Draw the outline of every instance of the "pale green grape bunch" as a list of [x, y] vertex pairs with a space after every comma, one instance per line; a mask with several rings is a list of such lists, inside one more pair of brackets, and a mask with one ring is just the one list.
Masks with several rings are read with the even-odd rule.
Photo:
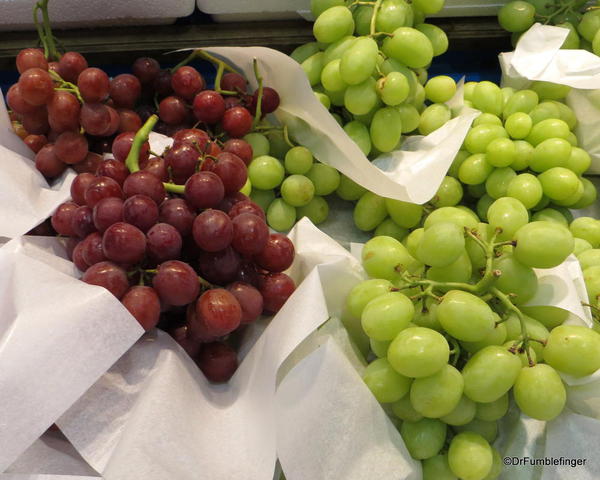
[[366, 201], [384, 208], [407, 228], [416, 228], [401, 241], [391, 236], [378, 235], [364, 245], [362, 252], [363, 267], [370, 278], [356, 285], [347, 297], [345, 317], [355, 339], [361, 336], [368, 340], [373, 360], [364, 371], [363, 380], [379, 402], [389, 405], [388, 411], [398, 419], [400, 433], [411, 456], [422, 461], [424, 479], [461, 478], [480, 480], [497, 478], [502, 472], [501, 455], [492, 445], [498, 434], [498, 424], [508, 413], [512, 397], [517, 407], [532, 418], [548, 421], [560, 415], [566, 403], [566, 388], [559, 373], [582, 377], [600, 370], [600, 334], [587, 327], [564, 325], [569, 313], [552, 306], [526, 307], [526, 303], [536, 295], [539, 283], [533, 268], [551, 268], [563, 262], [575, 250], [574, 234], [588, 245], [579, 255], [589, 254], [587, 269], [600, 267], [600, 222], [589, 218], [576, 219], [568, 226], [558, 221], [546, 220], [528, 222], [527, 211], [520, 201], [504, 196], [489, 212], [494, 221], [482, 224], [473, 212], [453, 206], [441, 207], [427, 214], [418, 206], [371, 198]]

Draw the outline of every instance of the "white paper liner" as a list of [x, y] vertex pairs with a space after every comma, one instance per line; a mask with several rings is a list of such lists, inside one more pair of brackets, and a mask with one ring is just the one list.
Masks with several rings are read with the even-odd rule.
[[0, 409], [0, 472], [4, 471], [24, 451], [64, 412], [129, 348], [144, 331], [120, 303], [105, 289], [87, 284], [74, 277], [75, 271], [71, 263], [53, 254], [51, 250], [40, 248], [24, 239], [18, 238], [7, 243], [0, 250], [0, 363]]
[[502, 85], [520, 89], [527, 88], [533, 80], [548, 81], [573, 87], [565, 100], [576, 114], [578, 122], [575, 131], [580, 144], [592, 157], [592, 165], [587, 173], [594, 174], [600, 173], [600, 90], [600, 58], [587, 50], [568, 50], [560, 48], [569, 32], [565, 28], [536, 24], [521, 36], [514, 52], [501, 53], [499, 57], [502, 74]]

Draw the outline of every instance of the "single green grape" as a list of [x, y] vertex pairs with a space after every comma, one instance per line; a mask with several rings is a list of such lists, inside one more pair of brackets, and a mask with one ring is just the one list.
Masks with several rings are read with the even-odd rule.
[[285, 170], [282, 164], [277, 158], [266, 155], [255, 157], [249, 165], [248, 168], [248, 176], [253, 186], [261, 190], [269, 190], [278, 187], [283, 181], [285, 174]]
[[566, 403], [566, 391], [561, 379], [555, 369], [546, 364], [539, 363], [532, 367], [523, 367], [520, 372], [516, 380], [513, 391], [514, 397], [518, 406], [526, 415], [539, 420], [549, 421], [557, 417], [562, 411]]
[[432, 45], [433, 51], [433, 57], [438, 56], [444, 54], [448, 49], [449, 43], [448, 38], [445, 32], [440, 28], [438, 26], [426, 23], [418, 23], [420, 24], [415, 24], [414, 28], [424, 34], [428, 38]]
[[405, 75], [399, 72], [390, 72], [389, 74], [379, 80], [377, 84], [378, 91], [382, 100], [386, 105], [393, 106], [398, 106], [407, 99], [410, 93], [410, 85]]
[[344, 91], [344, 105], [349, 112], [355, 115], [363, 115], [368, 113], [377, 106], [378, 102], [380, 102], [376, 89], [376, 80], [369, 76], [368, 78], [361, 83], [351, 85]]
[[284, 180], [281, 186], [281, 196], [285, 202], [294, 207], [301, 207], [306, 205], [314, 198], [315, 188], [310, 179], [302, 175], [291, 175]]
[[394, 238], [385, 236], [375, 236], [365, 244], [362, 251], [362, 257], [363, 267], [370, 276], [376, 278], [383, 278], [391, 281], [397, 279], [399, 274], [398, 269], [400, 268], [414, 274], [421, 266], [410, 254], [404, 245], [399, 241]]
[[397, 109], [390, 107], [385, 107], [378, 110], [375, 114], [371, 123], [370, 132], [372, 143], [378, 151], [385, 153], [394, 150], [399, 144], [402, 132], [401, 116]]
[[352, 12], [345, 6], [340, 5], [331, 7], [324, 11], [317, 17], [313, 26], [313, 34], [317, 41], [324, 43], [331, 43], [336, 41], [348, 34], [348, 31], [354, 30], [354, 20], [352, 16]]
[[292, 148], [286, 153], [284, 161], [285, 168], [288, 173], [293, 174], [304, 175], [310, 170], [313, 165], [313, 156], [308, 148], [301, 146], [297, 146]]
[[585, 208], [592, 205], [596, 202], [597, 196], [597, 192], [596, 188], [592, 182], [586, 178], [582, 177], [581, 176], [580, 180], [583, 185], [584, 189], [581, 199], [570, 208], [577, 209]]
[[325, 65], [321, 73], [321, 83], [325, 89], [335, 92], [342, 91], [346, 89], [348, 85], [341, 77], [340, 68], [341, 59], [337, 59], [331, 61]]
[[367, 190], [363, 187], [358, 184], [345, 175], [341, 174], [340, 177], [340, 183], [336, 191], [336, 193], [341, 199], [349, 201], [355, 201], [359, 199]]
[[250, 133], [242, 138], [251, 145], [253, 154], [253, 158], [265, 155], [269, 155], [270, 151], [270, 143], [268, 139], [265, 135], [258, 133]]
[[566, 200], [577, 192], [581, 185], [582, 193], [583, 195], [583, 186], [574, 172], [562, 167], [554, 167], [545, 171], [538, 176], [538, 178], [541, 184], [545, 195], [552, 200], [559, 201]]
[[459, 478], [467, 480], [482, 480], [488, 475], [492, 468], [493, 462], [493, 456], [492, 449], [487, 440], [479, 434], [469, 431], [465, 431], [452, 438], [448, 452], [448, 460], [451, 471]]
[[562, 325], [556, 327], [551, 331], [544, 349], [544, 359], [547, 364], [559, 371], [578, 377], [582, 377], [593, 373], [600, 368], [600, 334], [587, 327], [574, 325]]
[[343, 128], [350, 138], [356, 143], [366, 157], [371, 151], [372, 145], [369, 130], [362, 122], [355, 120], [345, 124]]
[[454, 426], [464, 425], [470, 422], [475, 418], [476, 408], [476, 403], [471, 400], [466, 396], [462, 395], [458, 403], [452, 412], [440, 418], [446, 424]]
[[505, 167], [503, 168], [496, 168], [488, 177], [485, 183], [485, 188], [488, 195], [494, 199], [498, 199], [507, 195], [508, 187], [516, 175], [515, 171], [509, 167]]
[[555, 118], [540, 121], [540, 122], [532, 126], [530, 134], [527, 136], [526, 140], [535, 147], [536, 146], [545, 140], [552, 138], [559, 138], [566, 139], [570, 132], [569, 126], [562, 120]]
[[498, 433], [498, 422], [489, 422], [481, 420], [475, 418], [470, 422], [466, 425], [456, 426], [452, 429], [459, 433], [464, 432], [474, 432], [480, 435], [484, 438], [490, 443], [494, 442], [497, 437]]
[[512, 139], [524, 139], [530, 134], [533, 124], [531, 117], [527, 114], [522, 112], [515, 112], [508, 117], [505, 122], [504, 126], [507, 132]]
[[545, 221], [535, 221], [521, 227], [515, 234], [516, 245], [514, 249], [514, 256], [516, 260], [525, 265], [535, 268], [552, 268], [558, 265], [564, 261], [568, 255], [572, 253], [574, 246], [573, 236], [567, 228], [558, 224]]
[[402, 133], [409, 133], [414, 131], [419, 126], [420, 118], [420, 113], [414, 106], [409, 104], [404, 103], [396, 107], [400, 115], [401, 121]]
[[539, 104], [539, 98], [537, 93], [532, 90], [522, 90], [514, 93], [505, 105], [502, 113], [504, 118], [508, 119], [513, 113], [520, 112], [528, 114]]
[[593, 248], [598, 248], [600, 245], [600, 221], [591, 217], [579, 217], [570, 224], [569, 228], [574, 237], [587, 240]]
[[341, 57], [339, 67], [341, 78], [348, 85], [356, 85], [361, 84], [371, 77], [376, 67], [378, 53], [379, 49], [375, 40], [369, 37], [363, 36], [356, 39], [349, 48], [345, 51]]
[[451, 112], [449, 107], [442, 103], [436, 103], [427, 107], [421, 114], [419, 125], [419, 133], [423, 135], [428, 135], [441, 127], [451, 119]]
[[300, 219], [307, 216], [313, 224], [318, 225], [327, 220], [329, 213], [329, 206], [325, 198], [318, 196], [314, 196], [308, 204], [296, 208], [297, 218]]
[[543, 172], [552, 168], [557, 167], [565, 166], [569, 160], [572, 150], [571, 144], [566, 139], [551, 138], [541, 142], [535, 147], [529, 163], [531, 169], [537, 172]]
[[323, 63], [326, 66], [331, 62], [335, 60], [340, 60], [345, 51], [353, 45], [357, 37], [352, 35], [348, 35], [343, 37], [335, 42], [333, 42], [327, 46], [328, 47], [324, 50]]
[[376, 21], [376, 31], [381, 32], [393, 32], [396, 28], [407, 25], [407, 20], [410, 20], [411, 12], [410, 6], [404, 1], [400, 2], [393, 0], [384, 0], [381, 4]]
[[516, 151], [516, 155], [511, 167], [514, 171], [521, 171], [526, 169], [529, 165], [534, 149], [528, 142], [521, 140], [516, 140], [512, 143], [514, 143]]
[[492, 402], [484, 403], [475, 403], [476, 408], [475, 417], [480, 420], [492, 422], [493, 421], [499, 420], [506, 415], [509, 405], [509, 399], [508, 392]]
[[308, 78], [310, 85], [314, 87], [320, 83], [321, 75], [324, 66], [323, 61], [324, 52], [319, 51], [312, 55], [302, 62], [301, 66]]
[[410, 389], [410, 398], [414, 408], [425, 417], [432, 418], [439, 418], [449, 414], [455, 409], [461, 399], [463, 390], [464, 382], [460, 372], [454, 367], [450, 365], [445, 365], [442, 369], [432, 375], [427, 377], [417, 378], [412, 382]]
[[306, 176], [314, 185], [314, 194], [316, 195], [323, 196], [331, 194], [339, 187], [340, 181], [340, 175], [338, 171], [332, 167], [321, 163], [315, 163], [306, 174]]
[[534, 6], [527, 2], [518, 0], [516, 1], [512, 1], [503, 5], [498, 14], [498, 19], [501, 27], [510, 32], [524, 32], [532, 26], [534, 22], [535, 10]]
[[429, 202], [437, 208], [448, 206], [455, 206], [460, 202], [463, 196], [463, 189], [461, 183], [453, 177], [445, 176], [433, 199]]
[[397, 373], [385, 358], [379, 358], [367, 366], [363, 374], [363, 380], [371, 391], [377, 400], [382, 403], [390, 403], [395, 402], [401, 398], [409, 392], [412, 380]]
[[446, 424], [436, 419], [423, 418], [415, 422], [404, 421], [400, 429], [400, 433], [410, 454], [413, 458], [422, 460], [433, 457], [439, 453], [443, 446], [445, 441], [447, 428]]
[[249, 178], [248, 177], [244, 185], [240, 190], [240, 194], [241, 193], [247, 196], [250, 196], [252, 191], [252, 186], [251, 182]]
[[382, 50], [384, 54], [403, 63], [410, 68], [420, 68], [425, 67], [430, 64], [433, 57], [433, 45], [427, 36], [414, 28], [406, 27], [400, 27], [393, 32], [392, 37], [388, 37], [384, 40]]
[[593, 266], [600, 266], [600, 249], [595, 248], [593, 249], [584, 251], [578, 255], [578, 259], [582, 270], [586, 269]]
[[400, 226], [406, 228], [412, 228], [417, 225], [421, 220], [423, 212], [423, 207], [419, 205], [387, 198], [385, 200], [385, 207], [391, 218]]
[[272, 201], [268, 208], [266, 215], [269, 226], [278, 231], [286, 231], [292, 228], [292, 227], [296, 221], [296, 209], [292, 206], [288, 204], [282, 199], [279, 198]]
[[423, 460], [422, 464], [423, 480], [457, 480], [457, 478], [451, 470], [448, 461], [447, 454], [438, 454], [439, 455]]
[[498, 239], [504, 241], [511, 240], [517, 231], [529, 222], [529, 215], [527, 210], [523, 204], [517, 199], [509, 197], [504, 197], [495, 201], [489, 208], [487, 214], [489, 224], [496, 229], [498, 228], [502, 230], [498, 235]]
[[387, 216], [386, 202], [384, 198], [368, 191], [361, 196], [354, 209], [353, 216], [355, 224], [361, 231], [373, 231]]
[[502, 92], [496, 84], [488, 81], [481, 81], [475, 87], [472, 96], [472, 102], [476, 109], [486, 113], [491, 113], [498, 116], [502, 114], [504, 103]]
[[573, 255], [578, 256], [584, 252], [593, 249], [592, 245], [586, 240], [585, 240], [581, 238], [574, 237], [574, 248]]
[[[464, 253], [465, 245], [464, 237], [462, 229], [454, 223], [446, 222], [438, 223], [426, 229], [420, 243], [417, 248], [417, 257], [421, 262], [434, 267], [444, 267], [454, 262]], [[440, 248], [441, 244], [445, 248]]]
[[391, 343], [388, 350], [388, 359], [393, 368], [401, 374], [412, 378], [426, 377], [432, 375], [440, 370], [448, 363], [449, 353], [449, 347], [445, 338], [438, 332], [429, 328], [417, 327], [409, 327], [401, 331]]
[[588, 170], [591, 165], [591, 158], [589, 154], [584, 150], [576, 146], [572, 147], [570, 155], [566, 162], [564, 166], [572, 171], [578, 175], [581, 175]]
[[485, 153], [489, 143], [498, 138], [508, 138], [508, 134], [504, 128], [498, 125], [488, 124], [482, 124], [470, 129], [465, 139], [464, 146], [471, 154], [481, 153]]
[[458, 177], [461, 182], [468, 185], [478, 185], [484, 183], [492, 172], [494, 168], [492, 165], [487, 162], [486, 155], [483, 153], [478, 153], [470, 156], [462, 162], [458, 170]]
[[434, 103], [444, 103], [450, 100], [455, 95], [457, 86], [455, 81], [450, 76], [437, 76], [432, 78], [426, 83], [425, 88], [426, 98]]
[[307, 59], [311, 56], [320, 51], [320, 47], [318, 42], [311, 42], [298, 46], [290, 55], [290, 57], [300, 64], [301, 64]]
[[545, 221], [554, 222], [564, 226], [568, 227], [568, 223], [565, 217], [557, 210], [553, 208], [545, 208], [538, 211], [532, 216], [532, 221]]
[[387, 218], [375, 229], [374, 236], [386, 236], [394, 238], [399, 241], [401, 241], [408, 235], [409, 231], [405, 228], [400, 226], [394, 222], [391, 218]]
[[409, 422], [417, 422], [423, 418], [421, 414], [415, 410], [410, 401], [410, 397], [406, 395], [399, 400], [397, 402], [393, 403], [391, 409], [394, 415], [402, 420]]
[[436, 314], [439, 321], [443, 328], [452, 336], [462, 341], [473, 342], [481, 340], [494, 330], [495, 320], [493, 312], [489, 306], [482, 300], [478, 297], [470, 293], [459, 290], [451, 290], [444, 295], [442, 301], [439, 305]]
[[583, 271], [584, 282], [585, 282], [589, 302], [594, 306], [597, 306], [600, 293], [600, 267], [595, 265], [587, 268]]
[[495, 287], [506, 294], [512, 294], [511, 299], [514, 304], [518, 305], [523, 304], [530, 300], [536, 294], [538, 286], [537, 276], [532, 268], [522, 264], [510, 254], [505, 254], [493, 261], [493, 268], [500, 273], [495, 283]]
[[380, 341], [370, 338], [369, 341], [370, 347], [374, 354], [379, 358], [387, 358], [387, 352], [391, 341]]
[[[486, 193], [481, 197], [479, 199], [476, 206], [477, 213], [481, 220], [487, 222], [487, 212], [492, 203], [494, 203], [495, 199]], [[479, 267], [483, 269], [483, 266]]]
[[381, 279], [369, 279], [358, 284], [351, 290], [346, 299], [346, 307], [351, 315], [359, 319], [361, 318], [363, 310], [370, 301], [379, 296], [389, 292], [394, 288], [390, 281]]
[[486, 161], [491, 165], [498, 168], [507, 167], [512, 164], [516, 156], [516, 148], [513, 141], [507, 138], [496, 138], [489, 143], [486, 148]]
[[515, 198], [521, 202], [525, 208], [530, 209], [537, 205], [542, 198], [543, 194], [542, 186], [538, 179], [534, 175], [527, 173], [523, 173], [512, 178], [508, 184], [505, 194], [509, 197]]

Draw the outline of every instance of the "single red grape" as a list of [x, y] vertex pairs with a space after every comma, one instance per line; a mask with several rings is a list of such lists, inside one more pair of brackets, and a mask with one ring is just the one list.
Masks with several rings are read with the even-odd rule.
[[250, 213], [255, 215], [259, 217], [264, 221], [266, 221], [266, 217], [264, 212], [260, 206], [250, 200], [242, 200], [244, 201], [237, 202], [230, 208], [228, 212], [230, 217], [233, 218], [243, 213]]
[[121, 108], [133, 109], [141, 94], [141, 85], [139, 80], [136, 76], [129, 74], [119, 74], [110, 81], [110, 87], [109, 92], [115, 106]]
[[[118, 134], [112, 144], [112, 153], [116, 160], [124, 163], [131, 149], [135, 135], [135, 132], [129, 131]], [[150, 147], [149, 142], [145, 141], [140, 148], [139, 162], [146, 161], [149, 157], [149, 153]]]
[[90, 267], [83, 258], [83, 251], [84, 245], [82, 241], [78, 242], [73, 249], [72, 256], [72, 260], [75, 265], [80, 271], [84, 272]]
[[123, 192], [119, 184], [114, 179], [107, 177], [97, 177], [87, 188], [84, 195], [85, 203], [92, 208], [102, 199], [110, 197], [116, 197], [123, 198]]
[[85, 102], [94, 103], [103, 101], [108, 97], [110, 89], [110, 81], [108, 75], [103, 71], [93, 66], [82, 71], [79, 76], [77, 82], [77, 86], [83, 99]]
[[101, 176], [112, 178], [114, 180], [122, 187], [125, 180], [129, 175], [129, 171], [125, 165], [125, 164], [114, 159], [108, 159], [101, 162], [96, 171], [96, 175]]
[[166, 223], [157, 223], [148, 230], [147, 235], [147, 250], [150, 258], [156, 262], [160, 263], [168, 260], [172, 260], [176, 259], [180, 256], [182, 247], [182, 239], [180, 234], [176, 228]]
[[98, 136], [104, 136], [107, 131], [111, 128], [111, 114], [109, 109], [106, 105], [99, 103], [84, 103], [82, 107], [81, 106], [80, 120], [81, 125], [88, 134]]
[[184, 123], [188, 117], [188, 108], [182, 98], [175, 96], [170, 96], [163, 99], [159, 104], [159, 118], [165, 123], [169, 125], [179, 125]]
[[226, 249], [218, 252], [200, 252], [198, 265], [201, 276], [211, 283], [219, 285], [225, 285], [237, 279], [239, 269], [241, 264], [241, 260], [239, 254], [231, 247], [227, 247]]
[[149, 197], [145, 195], [138, 194], [130, 197], [125, 200], [123, 207], [123, 215], [124, 221], [133, 225], [140, 229], [141, 231], [146, 232], [154, 225], [157, 223], [159, 215], [158, 205]]
[[[279, 95], [276, 90], [269, 87], [263, 87], [263, 94], [261, 104], [261, 111], [262, 115], [271, 113], [275, 111], [278, 107], [280, 103], [280, 99]], [[256, 111], [256, 107], [258, 104], [258, 88], [254, 93], [252, 98], [251, 109], [252, 111]]]
[[158, 177], [161, 181], [166, 182], [169, 180], [168, 174], [168, 170], [167, 165], [165, 161], [162, 157], [151, 157], [143, 161], [142, 158], [139, 163], [140, 169], [150, 173]]
[[118, 197], [109, 197], [101, 200], [93, 207], [93, 222], [98, 231], [103, 232], [112, 225], [118, 222], [123, 222], [123, 207], [124, 201]]
[[241, 75], [233, 72], [229, 72], [222, 75], [220, 88], [227, 91], [242, 92], [242, 93], [246, 92], [247, 86], [247, 82], [245, 78]]
[[237, 106], [226, 110], [222, 119], [222, 128], [230, 137], [242, 137], [251, 131], [253, 119], [252, 116], [246, 108]]
[[191, 101], [195, 95], [204, 89], [206, 85], [204, 79], [194, 67], [188, 66], [184, 66], [179, 68], [172, 74], [171, 85], [176, 94], [186, 100]]
[[160, 205], [159, 217], [159, 221], [169, 224], [176, 228], [182, 237], [191, 233], [195, 217], [195, 213], [185, 200], [180, 198], [168, 199]]
[[82, 250], [82, 256], [85, 262], [90, 266], [103, 261], [107, 260], [103, 253], [102, 244], [102, 235], [97, 232], [91, 232], [82, 242], [83, 245]]
[[184, 144], [180, 143], [173, 146], [165, 155], [165, 161], [171, 172], [173, 180], [177, 184], [184, 184], [194, 173], [201, 155], [195, 147], [188, 144]]
[[275, 233], [269, 235], [268, 241], [262, 251], [254, 256], [255, 263], [262, 268], [271, 272], [281, 272], [288, 269], [292, 264], [294, 259], [295, 253], [294, 245], [289, 238], [281, 234]]
[[88, 173], [81, 173], [75, 177], [71, 185], [70, 189], [71, 197], [76, 204], [80, 205], [85, 204], [85, 191], [89, 186], [96, 178], [94, 174]]
[[139, 262], [143, 259], [146, 248], [146, 238], [143, 232], [136, 227], [127, 223], [122, 222], [118, 222], [107, 228], [103, 235], [102, 245], [105, 256], [110, 260], [118, 263], [127, 264], [135, 264]]
[[128, 109], [122, 108], [117, 110], [119, 117], [119, 123], [118, 132], [136, 132], [140, 129], [142, 125], [142, 121], [139, 115], [135, 111]]
[[157, 293], [153, 288], [146, 286], [133, 286], [125, 293], [121, 299], [122, 303], [146, 331], [150, 330], [156, 326], [160, 317], [160, 301]]
[[156, 78], [160, 71], [160, 65], [158, 61], [153, 58], [149, 57], [138, 57], [134, 62], [132, 66], [132, 70], [133, 74], [137, 77], [142, 84], [148, 84], [153, 82]]
[[43, 106], [32, 112], [28, 113], [22, 115], [22, 125], [25, 130], [28, 134], [42, 135], [48, 133], [50, 127], [48, 119], [48, 113], [47, 108]]
[[233, 234], [232, 245], [235, 250], [239, 253], [246, 256], [254, 255], [262, 251], [266, 244], [269, 237], [269, 230], [264, 220], [256, 215], [249, 213], [243, 213], [233, 218]]
[[116, 298], [121, 299], [129, 287], [129, 282], [125, 270], [111, 262], [107, 261], [104, 261], [89, 267], [85, 272], [82, 278], [83, 281], [92, 285], [102, 286], [111, 292]]
[[259, 290], [263, 298], [264, 306], [264, 310], [269, 313], [277, 313], [295, 290], [295, 283], [290, 277], [283, 273], [272, 273], [263, 277], [260, 283]]
[[55, 153], [64, 163], [71, 164], [75, 164], [84, 160], [88, 152], [88, 142], [85, 136], [75, 132], [67, 131], [59, 135], [55, 143]]
[[220, 342], [205, 344], [196, 360], [197, 365], [209, 381], [217, 383], [227, 382], [233, 375], [237, 369], [238, 365], [237, 354], [233, 349], [224, 343]]
[[43, 51], [38, 48], [27, 48], [20, 51], [19, 52], [16, 58], [16, 63], [17, 69], [20, 74], [31, 68], [39, 68], [43, 70], [48, 70], [48, 62], [44, 55]]
[[153, 279], [153, 286], [156, 290], [162, 302], [170, 305], [179, 306], [186, 305], [193, 302], [197, 297], [200, 291], [200, 283], [196, 272], [186, 263], [176, 260], [169, 260], [159, 265], [156, 274]]
[[263, 299], [261, 294], [256, 288], [249, 284], [241, 282], [235, 282], [227, 286], [227, 290], [233, 294], [241, 305], [242, 313], [241, 324], [247, 324], [252, 322], [259, 318], [263, 310]]
[[85, 159], [81, 162], [73, 166], [74, 170], [78, 173], [95, 173], [98, 167], [103, 160], [102, 156], [96, 153], [92, 152], [88, 152]]
[[88, 67], [88, 64], [84, 57], [79, 53], [70, 51], [62, 55], [58, 63], [58, 72], [62, 79], [68, 82], [76, 83], [80, 73]]
[[48, 143], [47, 139], [45, 135], [38, 135], [30, 134], [23, 140], [26, 145], [36, 154], [42, 147]]
[[223, 151], [232, 153], [239, 157], [246, 165], [249, 165], [253, 158], [253, 152], [252, 147], [249, 143], [242, 139], [228, 139], [223, 146]]
[[140, 170], [128, 176], [123, 185], [123, 191], [126, 197], [129, 197], [138, 194], [148, 195], [157, 205], [161, 204], [165, 197], [165, 189], [163, 184], [160, 179], [151, 173]]
[[247, 168], [244, 162], [238, 157], [235, 154], [227, 152], [222, 152], [217, 156], [217, 160], [210, 170], [214, 173], [219, 176], [223, 183], [226, 194], [232, 194], [239, 191], [245, 184], [248, 177]]
[[80, 206], [73, 202], [66, 202], [58, 206], [51, 218], [52, 227], [58, 234], [71, 237], [76, 235], [71, 225], [71, 221], [74, 213]]
[[6, 99], [7, 103], [11, 110], [21, 115], [34, 112], [40, 108], [38, 106], [32, 105], [25, 101], [23, 97], [18, 83], [11, 85], [6, 95]]
[[47, 144], [39, 150], [35, 157], [35, 164], [37, 169], [47, 178], [54, 178], [63, 173], [67, 166], [56, 156], [54, 144]]
[[196, 304], [196, 315], [206, 326], [208, 332], [216, 337], [220, 337], [226, 335], [239, 327], [242, 316], [242, 310], [240, 305], [235, 296], [230, 292], [224, 289], [218, 288], [208, 290], [201, 295]]
[[81, 238], [85, 238], [92, 232], [96, 231], [93, 221], [93, 213], [92, 208], [86, 205], [78, 207], [72, 214], [71, 219], [71, 228], [75, 235]]
[[30, 68], [21, 74], [18, 82], [19, 86], [19, 90], [24, 100], [31, 105], [40, 106], [46, 104], [50, 99], [54, 92], [54, 85], [52, 79], [47, 71], [40, 68]]
[[211, 90], [205, 90], [195, 95], [193, 103], [193, 113], [197, 120], [209, 124], [213, 124], [220, 121], [225, 111], [225, 105], [223, 97], [218, 92]]
[[198, 209], [213, 208], [219, 204], [225, 195], [225, 191], [222, 180], [215, 173], [203, 171], [192, 175], [185, 184], [185, 197], [189, 204]]
[[197, 245], [204, 250], [210, 252], [217, 252], [224, 249], [229, 246], [233, 238], [234, 232], [233, 223], [226, 213], [212, 209], [207, 209], [197, 216], [193, 225], [193, 238]]
[[81, 107], [77, 98], [69, 92], [63, 91], [55, 91], [47, 106], [49, 124], [53, 131], [60, 133], [66, 131], [79, 131], [80, 123]]

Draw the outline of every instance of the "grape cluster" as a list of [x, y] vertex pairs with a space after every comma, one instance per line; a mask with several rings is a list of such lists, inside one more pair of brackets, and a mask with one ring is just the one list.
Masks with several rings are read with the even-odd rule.
[[374, 360], [366, 368], [363, 378], [377, 400], [390, 406], [390, 410], [401, 422], [399, 430], [412, 457], [423, 461], [423, 479], [458, 478], [478, 480], [498, 478], [502, 469], [501, 456], [491, 445], [497, 435], [498, 421], [507, 414], [511, 394], [520, 410], [537, 420], [551, 420], [561, 413], [566, 403], [566, 391], [558, 371], [579, 377], [591, 374], [600, 367], [600, 334], [586, 327], [561, 325], [568, 316], [564, 310], [522, 306], [535, 295], [539, 283], [533, 268], [550, 268], [561, 264], [573, 250], [575, 242], [567, 227], [556, 222], [537, 221], [521, 226], [506, 240], [502, 240], [504, 230], [479, 221], [473, 214], [455, 207], [441, 207], [427, 216], [423, 227], [412, 232], [404, 244], [389, 236], [378, 236], [366, 243], [362, 252], [363, 266], [371, 278], [355, 286], [346, 300], [346, 322], [355, 333], [368, 337]]
[[600, 55], [600, 35], [597, 34], [600, 29], [600, 11], [597, 6], [589, 7], [589, 0], [518, 0], [506, 3], [498, 12], [498, 19], [502, 28], [512, 33], [512, 41], [515, 46], [520, 36], [536, 22], [560, 27], [570, 30], [561, 48], [566, 49], [583, 49]]

